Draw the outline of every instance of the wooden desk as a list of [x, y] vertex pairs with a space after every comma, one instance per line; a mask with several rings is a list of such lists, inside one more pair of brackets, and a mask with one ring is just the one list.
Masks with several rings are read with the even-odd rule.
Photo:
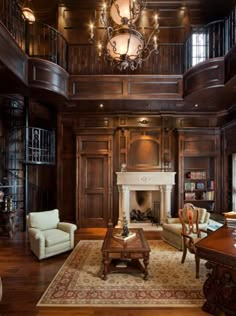
[[229, 228], [224, 225], [220, 228], [201, 240], [196, 245], [198, 257], [208, 260], [206, 265], [208, 269], [212, 269], [212, 272], [208, 274], [208, 277], [203, 286], [203, 291], [207, 301], [203, 305], [202, 309], [207, 312], [214, 315], [220, 310], [224, 312], [226, 316], [236, 316], [236, 248], [233, 246], [236, 242], [236, 235], [232, 234], [236, 229]]
[[[107, 278], [107, 274], [111, 272], [139, 272], [141, 271], [144, 275], [144, 280], [147, 280], [148, 276], [148, 272], [147, 268], [149, 263], [149, 258], [150, 248], [146, 239], [144, 235], [143, 229], [132, 229], [131, 231], [136, 233], [135, 237], [130, 238], [126, 241], [121, 240], [114, 237], [114, 234], [119, 233], [121, 229], [108, 228], [102, 247], [103, 263], [104, 268], [103, 271], [103, 279], [106, 280]], [[127, 266], [122, 267], [118, 265], [118, 262], [123, 260]], [[139, 259], [143, 259], [143, 266], [140, 262]]]

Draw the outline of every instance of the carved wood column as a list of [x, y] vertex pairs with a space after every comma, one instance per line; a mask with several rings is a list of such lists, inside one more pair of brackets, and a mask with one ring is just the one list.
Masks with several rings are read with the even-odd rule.
[[161, 197], [160, 202], [160, 223], [162, 224], [164, 221], [166, 217], [165, 212], [165, 199], [164, 186], [160, 186], [160, 193]]
[[164, 190], [165, 192], [165, 212], [166, 210], [165, 214], [168, 216], [166, 217], [171, 217], [171, 196], [172, 186], [170, 185], [166, 185]]
[[124, 216], [126, 217], [128, 225], [130, 224], [130, 191], [128, 187], [126, 186], [120, 186], [119, 184], [118, 188], [119, 192], [119, 211], [118, 226], [122, 228], [122, 224]]

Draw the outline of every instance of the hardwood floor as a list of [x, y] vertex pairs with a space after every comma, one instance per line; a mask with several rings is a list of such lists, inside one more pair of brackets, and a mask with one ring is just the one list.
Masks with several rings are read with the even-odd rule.
[[[2, 279], [3, 287], [3, 297], [0, 306], [0, 316], [33, 316], [62, 315], [66, 316], [70, 315], [89, 316], [122, 316], [146, 316], [153, 315], [157, 316], [169, 314], [167, 316], [194, 316], [209, 315], [201, 310], [201, 308], [157, 308], [153, 309], [117, 308], [43, 308], [37, 309], [36, 304], [63, 263], [68, 256], [68, 252], [54, 257], [43, 260], [40, 263], [30, 250], [27, 234], [21, 233], [16, 233], [12, 241], [6, 237], [1, 237], [0, 244], [0, 275]], [[103, 239], [105, 233], [105, 229], [82, 229], [76, 233], [75, 239], [76, 243], [80, 240], [85, 239]], [[160, 232], [145, 232], [147, 239], [160, 239]]]

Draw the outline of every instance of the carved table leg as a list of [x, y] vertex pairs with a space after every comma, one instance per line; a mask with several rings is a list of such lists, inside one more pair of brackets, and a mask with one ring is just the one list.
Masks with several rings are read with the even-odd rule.
[[143, 260], [144, 268], [144, 280], [147, 280], [148, 278], [148, 269], [147, 269], [149, 262], [149, 253], [148, 253], [146, 254], [145, 255]]
[[107, 280], [107, 276], [109, 263], [109, 257], [107, 253], [103, 253], [103, 262], [102, 260], [103, 266], [103, 273], [102, 278], [103, 280]]
[[207, 300], [202, 307], [203, 310], [215, 316], [217, 311], [222, 311], [227, 316], [236, 316], [236, 303], [235, 299], [236, 295], [236, 271], [233, 269], [231, 269], [208, 261], [206, 265], [208, 269], [212, 269], [212, 273], [209, 273], [207, 279], [204, 284], [203, 288], [204, 294]]

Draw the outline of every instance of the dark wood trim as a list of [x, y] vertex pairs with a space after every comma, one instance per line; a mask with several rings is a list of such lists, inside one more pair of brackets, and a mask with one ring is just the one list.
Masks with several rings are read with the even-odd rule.
[[49, 61], [36, 58], [29, 58], [29, 74], [28, 72], [29, 79], [29, 86], [32, 88], [44, 89], [61, 95], [67, 98], [68, 79], [69, 75], [65, 70], [56, 64]]
[[77, 76], [70, 76], [69, 81], [69, 96], [71, 100], [93, 100], [97, 99], [104, 100], [114, 99], [119, 100], [127, 99], [134, 100], [148, 100], [169, 99], [182, 100], [182, 75], [105, 75], [101, 76], [95, 75], [79, 75]]
[[183, 77], [184, 92], [184, 96], [200, 90], [209, 88], [214, 87], [224, 86], [224, 57], [219, 57], [217, 58], [210, 59], [199, 64], [193, 67], [186, 72]]

